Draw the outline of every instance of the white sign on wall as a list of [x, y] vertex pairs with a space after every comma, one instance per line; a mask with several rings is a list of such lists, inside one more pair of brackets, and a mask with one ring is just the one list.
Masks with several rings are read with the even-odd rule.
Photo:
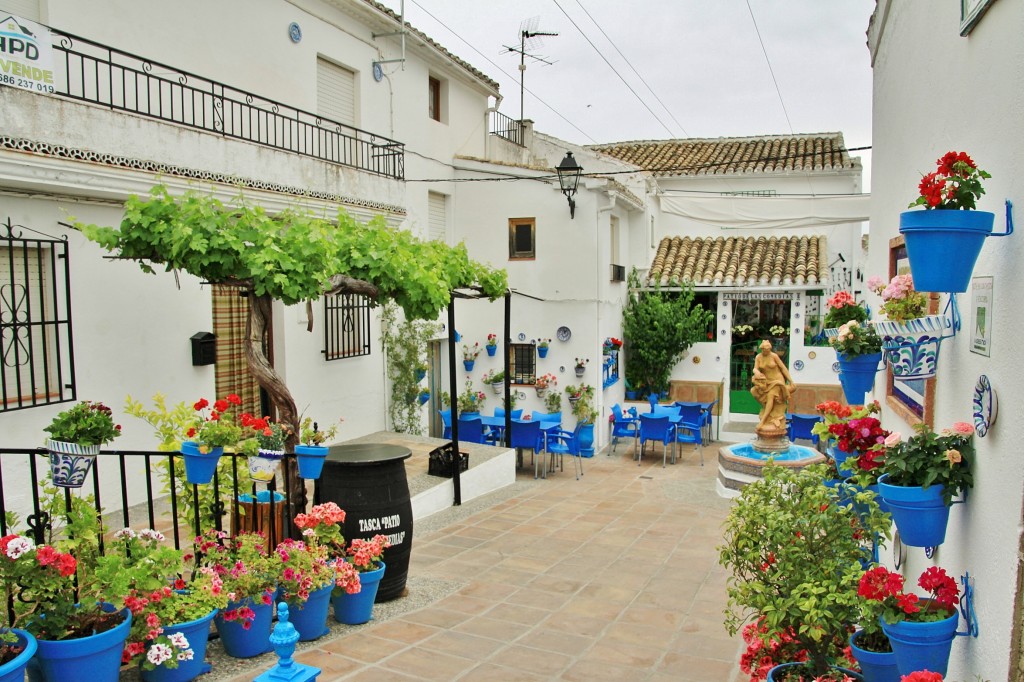
[[980, 276], [972, 278], [972, 301], [971, 352], [991, 357], [992, 313], [993, 276]]
[[11, 86], [37, 92], [54, 93], [53, 54], [50, 29], [37, 23], [13, 15], [0, 13], [0, 83]]

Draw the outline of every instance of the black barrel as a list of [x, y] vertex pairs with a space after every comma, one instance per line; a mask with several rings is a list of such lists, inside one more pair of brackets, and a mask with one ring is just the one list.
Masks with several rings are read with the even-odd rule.
[[374, 602], [384, 602], [400, 597], [406, 586], [413, 534], [413, 515], [404, 461], [412, 455], [408, 448], [389, 444], [360, 443], [331, 446], [319, 480], [321, 502], [333, 501], [346, 512], [343, 534], [347, 542], [357, 538], [369, 539], [378, 534], [386, 535], [392, 545], [382, 554], [386, 569]]

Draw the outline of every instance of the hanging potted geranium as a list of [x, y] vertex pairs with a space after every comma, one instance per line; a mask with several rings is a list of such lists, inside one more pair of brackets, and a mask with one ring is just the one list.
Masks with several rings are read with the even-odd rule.
[[463, 345], [464, 367], [466, 372], [472, 372], [475, 364], [476, 359], [482, 351], [479, 342], [473, 344], [473, 346]]
[[536, 345], [538, 356], [543, 359], [547, 356], [552, 339], [545, 339], [541, 338], [534, 341], [535, 346]]
[[224, 447], [237, 445], [241, 437], [241, 428], [235, 424], [230, 412], [232, 406], [241, 406], [241, 399], [234, 393], [214, 402], [212, 409], [209, 402], [203, 397], [194, 404], [195, 419], [184, 435], [191, 440], [182, 441], [181, 451], [185, 461], [186, 479], [190, 484], [205, 484], [211, 481]]
[[490, 333], [487, 337], [487, 342], [485, 347], [487, 353], [489, 357], [493, 357], [496, 355], [497, 347], [497, 338], [496, 334]]
[[867, 321], [868, 315], [864, 306], [856, 301], [852, 294], [844, 290], [839, 290], [825, 302], [827, 311], [823, 321], [825, 337], [832, 338], [838, 335], [838, 328], [844, 324], [853, 321], [860, 323]]
[[548, 389], [557, 385], [557, 377], [554, 375], [549, 373], [536, 377], [534, 386], [538, 398], [543, 399]]
[[928, 315], [928, 296], [915, 290], [912, 274], [896, 275], [887, 283], [877, 277], [868, 278], [867, 287], [881, 296], [883, 303], [880, 309], [887, 319], [870, 322], [872, 326], [882, 339], [886, 360], [895, 378], [904, 380], [933, 378], [936, 373], [941, 340], [946, 332], [953, 333], [953, 320], [942, 315]]
[[852, 405], [863, 405], [865, 401], [865, 394], [873, 388], [875, 377], [880, 368], [879, 364], [882, 359], [880, 338], [871, 327], [862, 325], [855, 319], [840, 325], [838, 335], [828, 340], [837, 353], [840, 370], [839, 377], [847, 402]]
[[885, 456], [884, 474], [879, 479], [879, 492], [889, 507], [903, 544], [921, 547], [933, 547], [943, 544], [950, 506], [955, 497], [973, 486], [971, 462], [974, 456], [973, 426], [965, 422], [957, 422], [937, 435], [927, 424], [915, 424], [916, 434], [903, 442], [898, 432], [890, 435]]
[[496, 395], [500, 395], [504, 392], [505, 372], [500, 370], [490, 370], [481, 377], [482, 383], [490, 385], [494, 394]]
[[300, 424], [300, 443], [295, 448], [299, 476], [305, 479], [315, 480], [319, 478], [329, 449], [324, 444], [336, 437], [338, 424], [333, 424], [325, 430], [318, 430], [318, 424], [310, 417], [304, 417]]
[[83, 401], [58, 414], [44, 430], [49, 434], [46, 446], [49, 451], [52, 481], [55, 486], [68, 488], [80, 488], [103, 444], [109, 443], [121, 434], [121, 426], [114, 423], [111, 409], [99, 402]]
[[284, 424], [270, 421], [269, 417], [260, 418], [244, 413], [239, 417], [243, 428], [243, 436], [249, 437], [240, 444], [240, 451], [247, 456], [250, 479], [266, 483], [273, 480], [278, 466], [284, 455], [285, 440], [290, 431]]
[[859, 593], [863, 598], [880, 602], [882, 607], [881, 624], [883, 632], [888, 638], [895, 655], [897, 668], [901, 674], [908, 675], [915, 671], [925, 670], [946, 675], [952, 642], [956, 635], [959, 616], [956, 606], [959, 598], [959, 590], [955, 581], [940, 567], [932, 566], [925, 570], [918, 579], [918, 585], [929, 593], [924, 599], [913, 593], [904, 592], [904, 577], [879, 566], [864, 573], [859, 584]]
[[577, 377], [582, 377], [585, 372], [586, 366], [589, 362], [589, 358], [575, 358], [575, 363], [574, 367], [575, 373]]
[[994, 213], [975, 210], [976, 202], [985, 192], [980, 180], [991, 178], [990, 174], [978, 168], [969, 155], [963, 152], [950, 151], [937, 160], [937, 170], [924, 176], [919, 185], [919, 195], [909, 207], [923, 206], [925, 210], [901, 212], [900, 217], [900, 231], [904, 236], [911, 269], [918, 291], [966, 292], [976, 260], [987, 236], [1005, 236], [1009, 233], [993, 234]]

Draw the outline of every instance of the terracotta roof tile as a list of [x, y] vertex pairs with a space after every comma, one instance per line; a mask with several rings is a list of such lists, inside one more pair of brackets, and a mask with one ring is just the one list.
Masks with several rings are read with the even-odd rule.
[[829, 133], [733, 138], [654, 140], [625, 142], [588, 146], [587, 148], [637, 166], [660, 176], [682, 176], [760, 173], [778, 173], [811, 170], [855, 170], [860, 168], [859, 159], [850, 157], [845, 147], [842, 133]]
[[650, 268], [647, 283], [651, 285], [675, 286], [687, 281], [696, 286], [739, 287], [748, 286], [827, 285], [829, 277], [826, 236], [780, 237], [676, 237], [662, 238]]

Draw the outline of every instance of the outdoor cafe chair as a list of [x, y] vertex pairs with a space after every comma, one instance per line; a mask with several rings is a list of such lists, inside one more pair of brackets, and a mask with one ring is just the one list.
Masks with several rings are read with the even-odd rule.
[[803, 439], [810, 440], [815, 447], [818, 447], [820, 439], [817, 434], [812, 433], [813, 426], [824, 419], [818, 415], [813, 415], [789, 413], [787, 416], [787, 434], [790, 441], [795, 441], [798, 439]]
[[[699, 450], [701, 466], [704, 467], [703, 450], [703, 425], [699, 418], [694, 421], [687, 421], [684, 407], [684, 413], [679, 422], [675, 424], [676, 435], [675, 442], [677, 451], [680, 443], [689, 443], [694, 445]], [[673, 460], [675, 464], [676, 458], [674, 453]]]
[[577, 481], [583, 475], [582, 460], [579, 443], [579, 434], [584, 424], [578, 423], [573, 432], [562, 430], [547, 431], [544, 436], [547, 451], [551, 454], [552, 460], [557, 455], [561, 462], [566, 454], [573, 458], [574, 470]]
[[[505, 417], [505, 409], [501, 407], [494, 407], [494, 417]], [[522, 417], [523, 409], [514, 409], [511, 413], [512, 419], [521, 419]]]
[[452, 432], [451, 409], [439, 410], [439, 413], [442, 419], [444, 428], [443, 431], [442, 438], [449, 439], [452, 437]]
[[681, 403], [677, 402], [676, 404], [679, 408], [679, 413], [683, 422], [690, 424], [695, 424], [700, 427], [702, 446], [703, 444], [703, 435], [706, 416], [702, 404], [698, 403]]
[[636, 440], [639, 423], [636, 407], [632, 407], [624, 413], [620, 405], [617, 403], [612, 406], [611, 410], [613, 415], [612, 434], [612, 447], [608, 454], [614, 453], [619, 437], [626, 437]]
[[530, 449], [532, 454], [531, 460], [534, 465], [536, 479], [536, 454], [542, 451], [544, 446], [541, 431], [541, 425], [539, 421], [516, 419], [512, 421], [509, 447], [515, 448], [517, 456], [518, 465], [522, 467], [523, 457], [522, 449]]
[[669, 419], [669, 415], [661, 415], [639, 414], [640, 426], [638, 432], [636, 449], [638, 466], [640, 466], [645, 443], [650, 440], [663, 443], [663, 468], [667, 462], [667, 447], [675, 441], [675, 428]]
[[460, 442], [483, 444], [485, 443], [485, 439], [482, 421], [479, 417], [463, 418], [458, 418], [458, 436]]

